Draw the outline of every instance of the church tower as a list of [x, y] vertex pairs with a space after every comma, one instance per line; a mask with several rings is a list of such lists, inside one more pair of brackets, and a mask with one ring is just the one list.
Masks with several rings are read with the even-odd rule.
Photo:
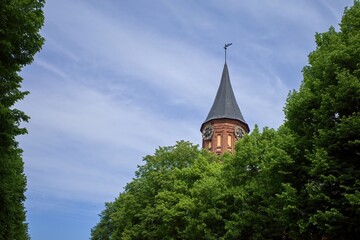
[[202, 145], [203, 148], [208, 150], [217, 154], [222, 154], [225, 152], [229, 152], [234, 153], [234, 146], [237, 140], [238, 139], [243, 137], [245, 133], [249, 133], [250, 129], [245, 121], [236, 101], [230, 80], [226, 59], [226, 49], [227, 45], [225, 45], [225, 62], [220, 84], [212, 107], [206, 119], [200, 129], [203, 138]]

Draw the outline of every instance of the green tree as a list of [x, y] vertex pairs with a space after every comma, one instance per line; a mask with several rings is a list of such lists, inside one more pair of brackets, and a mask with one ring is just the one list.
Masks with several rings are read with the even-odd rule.
[[14, 104], [18, 101], [24, 98], [27, 93], [20, 90], [20, 86], [22, 79], [19, 75], [19, 71], [26, 65], [32, 63], [34, 54], [40, 50], [44, 40], [38, 33], [43, 24], [44, 18], [42, 9], [44, 5], [44, 0], [2, 0], [0, 3], [0, 239], [25, 239], [29, 238], [25, 221], [25, 212], [23, 204], [25, 199], [24, 192], [26, 188], [26, 179], [23, 171], [22, 150], [19, 148], [15, 136], [26, 133], [26, 129], [19, 126], [22, 121], [26, 121], [30, 118], [23, 112], [14, 108]]
[[327, 33], [316, 34], [317, 49], [309, 54], [309, 66], [304, 67], [303, 72], [304, 78], [299, 91], [292, 92], [288, 97], [285, 109], [286, 119], [285, 125], [294, 133], [299, 151], [293, 158], [299, 167], [296, 175], [300, 177], [295, 187], [304, 197], [304, 203], [302, 207], [302, 217], [298, 219], [298, 224], [303, 235], [308, 239], [319, 239], [323, 237], [330, 239], [355, 239], [360, 233], [358, 225], [360, 221], [360, 138], [360, 33], [360, 1], [354, 1], [354, 6], [345, 9], [340, 25], [340, 31], [336, 32], [332, 26]]
[[143, 159], [146, 163], [136, 172], [136, 178], [125, 187], [125, 191], [112, 203], [108, 203], [100, 216], [100, 222], [92, 230], [92, 239], [169, 239], [218, 239], [219, 230], [223, 225], [220, 216], [217, 212], [219, 208], [216, 204], [216, 198], [223, 188], [218, 178], [221, 172], [222, 165], [217, 156], [205, 151], [200, 151], [197, 146], [182, 141], [171, 147], [163, 147], [158, 149], [153, 156], [147, 156]]
[[289, 153], [297, 150], [294, 147], [294, 139], [284, 127], [278, 131], [266, 128], [260, 133], [259, 129], [255, 127], [251, 134], [247, 135], [237, 143], [235, 157], [229, 161], [225, 162], [223, 176], [226, 180], [227, 189], [223, 196], [223, 201], [227, 203], [224, 209], [224, 217], [226, 224], [225, 226], [226, 232], [223, 239], [236, 239], [240, 238], [249, 239], [280, 239], [287, 234], [289, 223], [289, 219], [285, 218], [286, 214], [282, 214], [282, 211], [287, 211], [294, 200], [289, 198], [289, 189], [291, 192], [291, 168], [293, 161]]

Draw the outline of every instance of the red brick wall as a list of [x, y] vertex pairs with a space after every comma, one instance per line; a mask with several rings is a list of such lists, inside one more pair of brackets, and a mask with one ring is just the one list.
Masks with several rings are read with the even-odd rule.
[[[202, 126], [201, 131], [202, 132], [204, 128], [210, 124], [213, 126], [214, 130], [212, 137], [208, 140], [203, 139], [202, 144], [203, 148], [208, 150], [217, 154], [222, 154], [227, 151], [234, 153], [234, 146], [237, 140], [235, 136], [234, 130], [236, 126], [241, 126], [247, 134], [249, 131], [248, 126], [242, 122], [237, 120], [229, 119], [213, 119], [215, 120], [211, 120]], [[221, 137], [221, 142], [220, 146], [217, 146], [217, 136], [220, 135]], [[228, 136], [231, 136], [231, 143], [229, 146], [228, 141]], [[211, 147], [209, 147], [209, 143], [211, 143]]]

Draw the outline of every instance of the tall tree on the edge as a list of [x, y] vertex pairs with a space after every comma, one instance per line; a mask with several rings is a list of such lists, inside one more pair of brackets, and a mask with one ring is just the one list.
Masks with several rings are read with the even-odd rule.
[[40, 36], [39, 31], [43, 24], [44, 18], [42, 9], [44, 5], [44, 0], [1, 0], [0, 3], [0, 239], [12, 240], [13, 239], [29, 239], [27, 228], [24, 205], [26, 185], [26, 178], [23, 171], [22, 151], [19, 147], [15, 137], [26, 133], [26, 129], [18, 127], [22, 121], [26, 121], [30, 118], [23, 112], [14, 108], [14, 104], [23, 98], [29, 92], [24, 92], [20, 90], [20, 86], [22, 79], [19, 75], [19, 71], [26, 65], [31, 63], [36, 52], [40, 50], [45, 40]]
[[310, 239], [319, 239], [323, 237], [327, 239], [355, 239], [360, 233], [359, 225], [360, 219], [360, 91], [360, 2], [356, 0], [353, 7], [345, 9], [338, 33], [332, 26], [327, 33], [316, 34], [317, 49], [309, 54], [309, 66], [304, 67], [303, 71], [304, 79], [298, 92], [294, 91], [289, 95], [285, 109], [286, 119], [286, 125], [295, 133], [300, 153], [295, 158], [295, 162], [299, 166], [298, 171], [297, 187], [303, 194], [304, 199], [300, 218], [298, 223], [301, 231]]

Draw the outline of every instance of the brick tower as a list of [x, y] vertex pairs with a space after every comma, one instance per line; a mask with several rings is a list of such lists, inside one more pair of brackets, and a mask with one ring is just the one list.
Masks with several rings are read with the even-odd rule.
[[[202, 145], [203, 148], [208, 150], [217, 154], [222, 154], [227, 151], [233, 153], [235, 144], [238, 139], [244, 136], [245, 133], [249, 133], [250, 129], [244, 119], [236, 101], [232, 88], [227, 65], [225, 58], [225, 62], [220, 84], [212, 107], [206, 119], [200, 129], [203, 138]], [[225, 52], [226, 54], [226, 47]]]

